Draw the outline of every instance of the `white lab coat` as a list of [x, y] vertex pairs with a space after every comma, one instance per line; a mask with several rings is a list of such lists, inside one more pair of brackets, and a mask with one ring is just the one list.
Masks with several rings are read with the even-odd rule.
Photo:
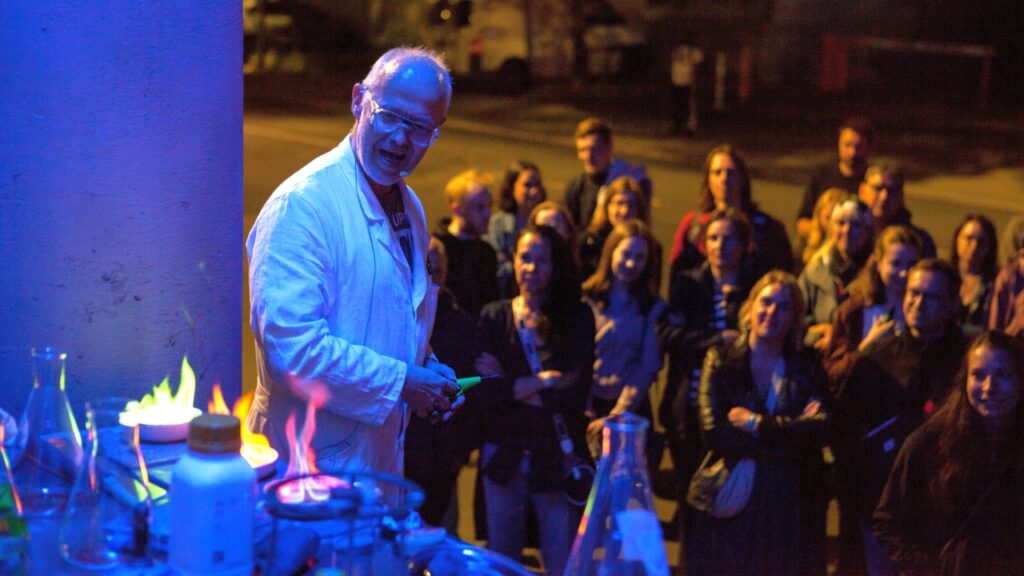
[[429, 242], [424, 211], [413, 191], [401, 183], [406, 212], [411, 222], [414, 242], [412, 271], [381, 205], [359, 168], [348, 136], [337, 147], [311, 162], [280, 185], [262, 209], [247, 239], [251, 301], [251, 327], [255, 336], [258, 373], [256, 394], [245, 425], [268, 436], [273, 446], [287, 458], [286, 419], [294, 412], [300, 429], [310, 391], [320, 386], [329, 392], [329, 401], [318, 411], [316, 433], [312, 442], [321, 470], [381, 471], [401, 475], [403, 457], [402, 446], [408, 411], [400, 398], [408, 363], [422, 364], [427, 355], [438, 291], [427, 275], [425, 256]]

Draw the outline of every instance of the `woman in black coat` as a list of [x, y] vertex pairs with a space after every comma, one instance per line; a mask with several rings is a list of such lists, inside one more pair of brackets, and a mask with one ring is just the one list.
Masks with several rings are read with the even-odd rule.
[[470, 390], [468, 402], [478, 406], [483, 436], [481, 459], [489, 548], [518, 561], [524, 544], [527, 503], [532, 503], [537, 515], [544, 565], [549, 574], [562, 574], [581, 511], [571, 505], [565, 495], [565, 461], [555, 423], [556, 418], [579, 456], [585, 456], [585, 408], [592, 380], [595, 335], [594, 318], [589, 306], [581, 301], [578, 278], [566, 243], [552, 227], [530, 225], [519, 235], [514, 256], [514, 269], [519, 293], [515, 298], [489, 303], [481, 312], [479, 335], [483, 353], [474, 365], [480, 374], [502, 374], [500, 380]]
[[901, 448], [873, 518], [872, 528], [901, 574], [957, 576], [993, 576], [1019, 573], [1024, 565], [1024, 431], [1024, 414], [1019, 400], [1024, 380], [1024, 352], [1016, 341], [1001, 333], [984, 331], [972, 343], [965, 356], [965, 376], [938, 411], [905, 441]]
[[822, 403], [824, 378], [813, 352], [801, 349], [803, 300], [795, 278], [789, 273], [776, 270], [765, 275], [753, 286], [740, 314], [743, 333], [735, 342], [711, 349], [706, 357], [699, 394], [700, 420], [705, 443], [715, 458], [724, 457], [731, 463], [747, 457], [756, 462], [752, 493], [744, 509], [732, 518], [718, 518], [702, 512], [693, 511], [693, 546], [689, 552], [688, 575], [797, 575], [805, 572], [801, 562], [801, 516], [803, 475], [807, 462], [819, 457], [828, 415]]

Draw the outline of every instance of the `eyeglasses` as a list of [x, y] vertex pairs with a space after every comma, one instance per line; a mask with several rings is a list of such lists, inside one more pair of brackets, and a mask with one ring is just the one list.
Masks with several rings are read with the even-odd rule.
[[412, 142], [421, 146], [429, 146], [440, 137], [439, 128], [431, 128], [408, 119], [398, 114], [383, 108], [375, 101], [370, 90], [366, 89], [366, 100], [369, 104], [371, 113], [370, 120], [377, 129], [385, 133], [390, 133], [401, 127], [405, 129], [407, 135]]

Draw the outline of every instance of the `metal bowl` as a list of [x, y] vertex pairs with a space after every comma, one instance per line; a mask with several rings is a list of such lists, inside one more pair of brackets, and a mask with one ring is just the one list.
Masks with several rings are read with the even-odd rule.
[[145, 413], [139, 414], [139, 436], [141, 441], [145, 443], [171, 443], [183, 441], [187, 439], [191, 420], [200, 415], [202, 411], [196, 408], [191, 408], [183, 413], [179, 421], [167, 423], [159, 422], [148, 422]]
[[[279, 453], [272, 448], [255, 444], [247, 444], [243, 443], [241, 450], [241, 454], [254, 469], [258, 479], [267, 479], [276, 472], [276, 465], [279, 459]], [[255, 459], [260, 463], [254, 464], [251, 458]]]

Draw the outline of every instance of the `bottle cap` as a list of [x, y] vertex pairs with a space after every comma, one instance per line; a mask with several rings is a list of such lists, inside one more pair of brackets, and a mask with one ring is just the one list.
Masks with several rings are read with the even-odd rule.
[[202, 414], [191, 421], [188, 436], [188, 445], [190, 450], [201, 453], [217, 454], [236, 453], [240, 451], [241, 445], [240, 420], [234, 416], [217, 414]]

